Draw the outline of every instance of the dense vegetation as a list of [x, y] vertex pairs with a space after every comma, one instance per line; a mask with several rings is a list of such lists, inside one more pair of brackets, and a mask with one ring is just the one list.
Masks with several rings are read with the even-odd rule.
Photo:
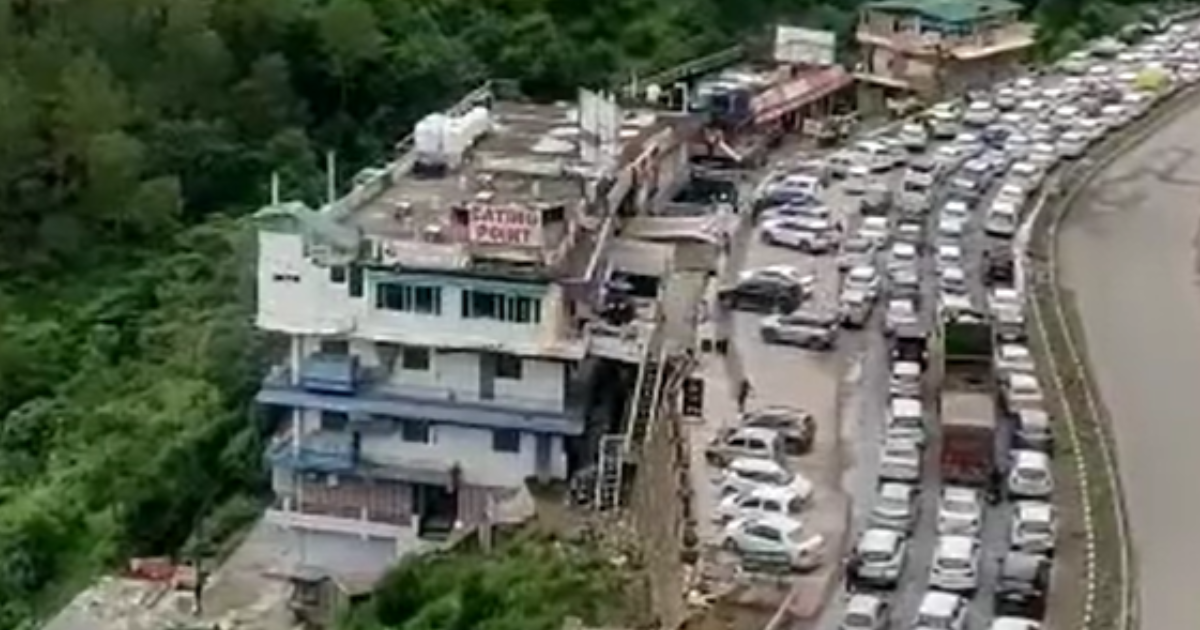
[[[354, 168], [379, 158], [414, 119], [487, 76], [516, 77], [532, 96], [569, 95], [578, 83], [599, 85], [716, 48], [777, 17], [849, 31], [858, 0], [609, 0], [601, 3], [570, 0], [10, 0], [0, 3], [0, 629], [15, 626], [122, 556], [177, 550], [206, 512], [232, 518], [249, 513], [244, 498], [258, 489], [260, 440], [248, 403], [265, 353], [251, 328], [252, 256], [244, 216], [263, 201], [270, 171], [279, 171], [288, 196], [310, 198], [320, 189], [319, 153], [333, 149]], [[1032, 11], [1047, 23], [1050, 43], [1094, 35], [1134, 11], [1120, 1], [1046, 0]], [[532, 573], [481, 578], [490, 594]], [[461, 620], [473, 614], [450, 597], [434, 607]], [[408, 627], [399, 603], [383, 621]], [[458, 567], [445, 574], [461, 591], [479, 582], [458, 580]], [[226, 521], [204, 530], [228, 531]]]

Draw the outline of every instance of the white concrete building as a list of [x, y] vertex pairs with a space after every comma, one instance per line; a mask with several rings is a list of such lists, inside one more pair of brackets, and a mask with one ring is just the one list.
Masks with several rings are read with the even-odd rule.
[[[316, 212], [298, 203], [277, 203], [259, 212], [258, 327], [287, 337], [289, 350], [265, 380], [258, 399], [281, 422], [267, 454], [277, 502], [268, 517], [290, 527], [388, 540], [443, 532], [478, 521], [529, 479], [562, 480], [593, 458], [595, 436], [620, 429], [594, 425], [595, 362], [599, 356], [636, 365], [647, 362], [660, 318], [655, 309], [675, 261], [674, 247], [617, 238], [618, 216], [638, 214], [658, 201], [687, 172], [681, 118], [651, 114], [623, 115], [597, 123], [594, 96], [585, 95], [582, 106], [472, 102], [443, 118], [426, 119], [397, 161], [365, 174], [348, 196]], [[628, 316], [614, 316], [612, 281], [621, 280], [622, 293]], [[586, 122], [600, 131], [579, 130], [580, 109]]]

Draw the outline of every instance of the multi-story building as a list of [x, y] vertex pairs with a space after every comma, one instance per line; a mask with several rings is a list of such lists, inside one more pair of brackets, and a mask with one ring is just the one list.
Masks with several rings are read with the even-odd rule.
[[258, 398], [280, 422], [268, 454], [276, 503], [267, 518], [290, 528], [385, 540], [443, 533], [479, 522], [531, 479], [560, 480], [595, 461], [600, 435], [632, 431], [625, 416], [638, 404], [612, 384], [645, 381], [665, 317], [657, 310], [674, 262], [674, 247], [618, 237], [622, 217], [642, 213], [671, 191], [686, 174], [685, 115], [618, 111], [611, 101], [586, 92], [579, 103], [546, 105], [495, 101], [486, 90], [447, 112], [424, 119], [395, 162], [360, 174], [351, 193], [316, 211], [296, 202], [277, 202], [259, 212], [258, 326], [288, 339], [288, 355], [267, 376]]
[[1005, 0], [875, 0], [862, 7], [856, 37], [861, 56], [856, 75], [866, 89], [860, 92], [864, 105], [880, 107], [886, 98], [917, 97], [930, 99], [988, 86], [1020, 69], [1024, 55], [1035, 43], [1033, 25], [1020, 20], [1021, 5]]

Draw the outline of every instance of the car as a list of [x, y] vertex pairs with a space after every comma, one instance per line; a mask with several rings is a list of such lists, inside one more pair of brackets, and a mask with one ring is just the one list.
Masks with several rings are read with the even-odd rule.
[[985, 101], [975, 101], [969, 103], [963, 114], [962, 119], [965, 124], [977, 127], [984, 127], [992, 123], [998, 117], [999, 113], [993, 103]]
[[962, 175], [954, 176], [950, 181], [950, 194], [956, 198], [976, 201], [982, 196], [986, 189], [986, 184], [974, 178]]
[[[1019, 208], [1024, 203], [1028, 196], [1028, 187], [1022, 180], [1016, 179], [1007, 179], [1001, 186], [997, 192], [994, 203], [1000, 201], [1007, 203]], [[1011, 168], [1007, 171], [1011, 172]]]
[[1047, 142], [1034, 143], [1026, 160], [1044, 171], [1048, 170], [1057, 164], [1060, 158], [1058, 150], [1054, 144]]
[[924, 157], [920, 157], [909, 161], [903, 179], [904, 182], [910, 182], [915, 184], [926, 190], [932, 187], [937, 181], [942, 171], [942, 167], [936, 160]]
[[983, 525], [983, 500], [980, 492], [973, 488], [958, 486], [943, 487], [939, 503], [937, 521], [937, 532], [942, 535], [964, 535], [971, 536], [978, 535]]
[[889, 270], [901, 267], [911, 267], [917, 265], [920, 259], [917, 248], [914, 244], [905, 242], [897, 242], [892, 244], [888, 251], [887, 266]]
[[949, 266], [938, 269], [938, 288], [944, 294], [951, 294], [964, 295], [968, 293], [969, 289], [968, 277], [965, 270], [959, 266]]
[[838, 630], [887, 630], [890, 626], [891, 608], [887, 601], [878, 595], [865, 593], [855, 593], [849, 597], [843, 610], [841, 620], [838, 626]]
[[1034, 373], [1036, 369], [1036, 364], [1028, 347], [1024, 344], [1012, 343], [1001, 343], [996, 346], [993, 359], [993, 364], [998, 374], [1004, 377], [1013, 373]]
[[869, 295], [874, 296], [879, 293], [881, 286], [881, 280], [878, 268], [872, 265], [860, 265], [850, 269], [847, 273], [844, 279], [844, 289], [853, 289], [862, 291]]
[[819, 199], [824, 189], [819, 176], [811, 174], [801, 173], [787, 173], [767, 185], [766, 189], [769, 196], [780, 192], [783, 196], [813, 199]]
[[958, 133], [960, 128], [959, 123], [960, 119], [958, 113], [947, 107], [945, 108], [935, 108], [928, 112], [927, 116], [932, 137], [939, 140], [944, 140], [952, 138]]
[[920, 318], [915, 298], [907, 297], [894, 297], [888, 301], [885, 316], [885, 332], [889, 335], [904, 327], [913, 326], [920, 324]]
[[803, 217], [795, 218], [778, 218], [764, 221], [760, 229], [761, 240], [766, 244], [793, 248], [805, 253], [820, 255], [831, 252], [836, 247], [837, 239], [834, 224], [826, 219]]
[[889, 394], [899, 400], [909, 398], [918, 400], [922, 397], [923, 383], [923, 368], [920, 362], [900, 359], [892, 362], [889, 386]]
[[872, 176], [872, 171], [869, 166], [859, 163], [855, 163], [846, 170], [843, 182], [843, 188], [846, 193], [852, 195], [860, 195], [865, 194], [869, 186]]
[[718, 296], [722, 304], [729, 308], [737, 310], [748, 310], [760, 312], [790, 312], [796, 310], [807, 294], [807, 289], [796, 280], [765, 276], [742, 276], [735, 285], [721, 291]]
[[806, 502], [794, 488], [783, 486], [759, 486], [742, 493], [728, 495], [721, 500], [714, 514], [714, 521], [723, 522], [748, 517], [773, 515], [789, 517], [798, 520]]
[[1083, 156], [1086, 152], [1090, 143], [1086, 134], [1074, 130], [1070, 130], [1062, 134], [1058, 139], [1056, 146], [1056, 151], [1061, 157], [1069, 159], [1077, 159]]
[[736, 519], [728, 524], [722, 533], [721, 548], [741, 556], [744, 564], [748, 559], [773, 564], [782, 564], [799, 571], [810, 571], [819, 568], [823, 562], [826, 544], [821, 535], [805, 535], [801, 522], [791, 518], [771, 515]]
[[869, 521], [870, 526], [893, 529], [906, 532], [911, 532], [915, 526], [919, 507], [917, 486], [906, 483], [889, 481], [881, 484], [878, 489], [875, 502], [870, 513]]
[[905, 217], [910, 217], [922, 215], [928, 211], [934, 196], [933, 188], [909, 181], [901, 183], [901, 188], [897, 196], [895, 205]]
[[769, 315], [760, 321], [760, 336], [763, 341], [770, 344], [790, 345], [817, 350], [832, 350], [836, 345], [841, 318], [839, 313], [814, 309], [797, 310], [786, 314]]
[[854, 236], [843, 240], [838, 256], [838, 267], [840, 271], [844, 272], [854, 267], [861, 266], [874, 266], [878, 252], [878, 246], [876, 242], [863, 236]]
[[889, 293], [892, 298], [915, 298], [919, 296], [921, 291], [921, 277], [919, 269], [916, 266], [891, 269], [889, 273], [890, 279]]
[[888, 438], [914, 442], [919, 445], [925, 445], [925, 409], [921, 398], [902, 396], [894, 396], [890, 400], [886, 422], [885, 433]]
[[1049, 456], [1041, 451], [1018, 449], [1011, 452], [1011, 463], [1007, 479], [1007, 489], [1010, 496], [1020, 498], [1045, 499], [1052, 495], [1054, 488], [1053, 473]]
[[786, 456], [782, 435], [774, 430], [754, 427], [732, 427], [718, 433], [705, 449], [706, 460], [718, 466], [733, 459], [746, 458], [760, 458], [783, 462]]
[[1014, 417], [1014, 444], [1019, 448], [1040, 451], [1050, 453], [1053, 449], [1055, 440], [1050, 416], [1044, 409], [1036, 408], [1026, 408], [1017, 411]]
[[917, 217], [901, 217], [895, 225], [894, 237], [897, 242], [906, 243], [919, 248], [923, 243], [925, 239], [925, 228], [926, 222]]
[[1052, 562], [1043, 556], [1010, 551], [1002, 557], [997, 581], [994, 593], [994, 607], [996, 616], [1017, 616], [1027, 618], [1040, 619], [1045, 615]]
[[858, 228], [857, 234], [861, 237], [881, 245], [887, 240], [890, 234], [890, 220], [885, 216], [869, 216], [864, 218]]
[[917, 123], [910, 123], [902, 126], [898, 134], [900, 144], [910, 151], [921, 152], [927, 148], [929, 141], [929, 133], [925, 126]]
[[877, 183], [869, 186], [862, 198], [859, 205], [861, 215], [865, 217], [873, 216], [880, 217], [886, 217], [892, 207], [893, 197], [892, 191], [884, 183]]
[[986, 234], [999, 238], [1012, 238], [1019, 227], [1019, 207], [1015, 203], [1002, 199], [997, 199], [989, 208], [984, 221], [984, 229]]
[[939, 269], [954, 268], [960, 268], [964, 263], [964, 259], [962, 247], [957, 244], [942, 244], [937, 247], [935, 254], [935, 261], [936, 265]]
[[791, 456], [801, 455], [811, 450], [817, 428], [813, 414], [802, 409], [782, 406], [769, 406], [745, 412], [741, 417], [740, 422], [741, 426], [775, 430], [783, 439], [785, 452]]
[[984, 251], [984, 274], [985, 282], [990, 285], [1009, 285], [1015, 280], [1015, 267], [1013, 249], [1009, 243], [996, 243]]
[[782, 219], [814, 219], [824, 221], [830, 221], [832, 217], [832, 212], [828, 206], [824, 205], [805, 204], [801, 205], [791, 203], [783, 205], [772, 206], [764, 210], [759, 217], [760, 222], [764, 224]]
[[760, 486], [782, 486], [792, 488], [802, 500], [807, 502], [811, 498], [814, 487], [812, 483], [800, 474], [794, 473], [775, 461], [755, 458], [739, 458], [731, 461], [723, 470], [718, 483], [719, 494], [723, 497], [733, 494], [741, 494]]
[[938, 239], [942, 242], [959, 242], [965, 233], [965, 221], [950, 217], [939, 217], [937, 228], [937, 233]]
[[927, 592], [922, 596], [915, 619], [912, 626], [913, 630], [966, 630], [969, 604], [967, 599], [959, 595], [952, 593], [933, 590]]
[[1030, 619], [1014, 617], [999, 617], [992, 620], [989, 630], [1041, 630], [1042, 626], [1039, 622]]
[[1006, 411], [1013, 413], [1025, 408], [1043, 408], [1044, 394], [1038, 378], [1035, 374], [1026, 372], [1014, 372], [1005, 375], [1001, 382], [1001, 391]]
[[1014, 504], [1014, 514], [1009, 531], [1009, 545], [1011, 549], [1036, 554], [1053, 555], [1057, 532], [1057, 520], [1055, 507], [1046, 501], [1019, 501]]
[[975, 536], [943, 535], [937, 541], [931, 566], [929, 580], [930, 587], [954, 593], [973, 594], [978, 587], [981, 545]]
[[938, 316], [943, 318], [956, 316], [957, 314], [974, 312], [976, 310], [974, 302], [968, 294], [962, 293], [952, 293], [943, 291], [938, 293]]
[[952, 144], [939, 146], [934, 152], [933, 159], [939, 166], [939, 168], [947, 172], [957, 169], [967, 158], [968, 150], [960, 146]]
[[1018, 161], [1011, 166], [1008, 173], [1011, 182], [1019, 182], [1025, 187], [1029, 189], [1037, 188], [1041, 183], [1044, 177], [1045, 173], [1044, 169], [1035, 163], [1027, 161]]
[[743, 270], [739, 275], [739, 280], [763, 279], [794, 283], [806, 289], [811, 289], [815, 281], [815, 276], [811, 274], [802, 272], [799, 268], [792, 265], [777, 264]]
[[922, 452], [920, 446], [915, 440], [898, 438], [887, 438], [881, 446], [880, 453], [879, 478], [890, 481], [911, 482], [918, 482], [921, 477]]
[[897, 166], [901, 160], [896, 152], [884, 142], [873, 140], [862, 140], [855, 145], [854, 151], [859, 158], [860, 163], [867, 165], [872, 173], [885, 172]]
[[961, 199], [953, 199], [946, 202], [939, 210], [939, 218], [948, 219], [952, 219], [958, 221], [967, 221], [970, 217], [971, 213], [969, 204]]
[[870, 528], [861, 534], [852, 551], [849, 566], [848, 576], [852, 583], [879, 588], [893, 588], [898, 584], [905, 565], [908, 546], [905, 534], [894, 529]]
[[839, 297], [839, 311], [842, 324], [848, 328], [861, 328], [866, 325], [874, 308], [875, 302], [874, 296], [859, 288], [848, 287], [843, 290]]

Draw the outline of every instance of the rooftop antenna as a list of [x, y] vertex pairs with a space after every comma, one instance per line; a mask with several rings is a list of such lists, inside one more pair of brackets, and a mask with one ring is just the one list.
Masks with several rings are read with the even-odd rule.
[[336, 167], [336, 155], [334, 151], [329, 151], [326, 155], [326, 174], [327, 202], [331, 207], [336, 199], [336, 188], [337, 184]]
[[280, 202], [280, 179], [277, 171], [273, 171], [271, 175], [270, 186], [270, 202], [272, 206], [277, 206]]

